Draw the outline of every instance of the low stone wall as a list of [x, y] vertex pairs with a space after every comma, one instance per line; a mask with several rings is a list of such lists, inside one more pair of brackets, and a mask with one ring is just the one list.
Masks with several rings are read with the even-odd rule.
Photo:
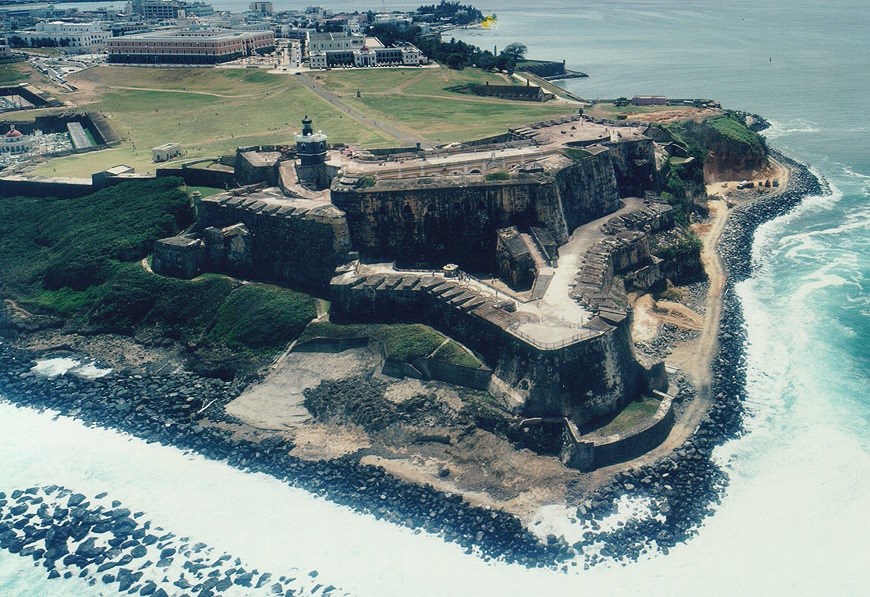
[[183, 167], [156, 168], [156, 177], [175, 176], [184, 180], [185, 184], [192, 186], [202, 186], [216, 188], [230, 188], [236, 186], [235, 173], [218, 170], [213, 170], [202, 168], [192, 168], [181, 166]]
[[77, 182], [67, 182], [55, 180], [36, 180], [12, 178], [0, 178], [0, 196], [56, 197], [61, 198], [77, 198], [91, 193], [95, 190], [91, 183]]
[[573, 445], [568, 449], [572, 451], [568, 460], [568, 465], [583, 471], [589, 471], [634, 459], [650, 451], [661, 444], [668, 436], [674, 424], [673, 397], [658, 393], [662, 397], [658, 409], [650, 419], [623, 433], [599, 437], [582, 436], [573, 438]]

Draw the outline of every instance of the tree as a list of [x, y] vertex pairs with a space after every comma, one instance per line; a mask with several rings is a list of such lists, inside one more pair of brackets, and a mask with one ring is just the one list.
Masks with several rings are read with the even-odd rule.
[[527, 46], [520, 43], [511, 43], [505, 47], [501, 53], [508, 57], [513, 59], [515, 63], [524, 59], [527, 52]]

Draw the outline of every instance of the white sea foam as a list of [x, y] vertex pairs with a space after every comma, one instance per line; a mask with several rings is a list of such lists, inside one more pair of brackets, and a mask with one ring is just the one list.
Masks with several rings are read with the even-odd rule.
[[[5, 488], [58, 483], [90, 495], [103, 491], [132, 509], [142, 509], [153, 523], [242, 558], [247, 564], [269, 570], [318, 569], [322, 579], [354, 594], [378, 596], [414, 595], [524, 595], [582, 591], [602, 595], [628, 591], [655, 593], [655, 587], [668, 587], [659, 593], [671, 595], [731, 595], [752, 586], [752, 594], [781, 594], [816, 590], [856, 595], [869, 579], [859, 549], [841, 550], [830, 541], [859, 534], [866, 489], [843, 495], [842, 484], [866, 472], [866, 461], [854, 457], [856, 448], [836, 435], [819, 444], [823, 429], [795, 438], [758, 461], [744, 452], [731, 495], [718, 514], [707, 522], [699, 538], [672, 550], [669, 556], [653, 555], [628, 567], [570, 568], [568, 574], [483, 561], [438, 538], [381, 522], [289, 487], [265, 475], [247, 474], [178, 450], [144, 442], [109, 430], [87, 427], [68, 419], [0, 403], [3, 432], [0, 436], [0, 477]], [[649, 515], [641, 501], [627, 499], [614, 520]], [[828, 458], [850, 458], [844, 467], [828, 470]], [[827, 519], [829, 507], [848, 519]], [[554, 519], [568, 512], [543, 512]], [[807, 485], [807, 466], [816, 477]], [[567, 533], [553, 521], [551, 529]], [[826, 572], [825, 577], [808, 571]]]
[[53, 378], [67, 374], [67, 373], [90, 379], [95, 379], [103, 377], [112, 372], [112, 368], [102, 368], [91, 362], [83, 364], [80, 360], [67, 357], [58, 357], [38, 361], [31, 370], [32, 372], [46, 377]]

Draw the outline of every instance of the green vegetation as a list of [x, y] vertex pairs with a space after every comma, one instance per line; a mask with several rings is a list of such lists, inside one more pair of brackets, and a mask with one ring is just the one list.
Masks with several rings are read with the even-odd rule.
[[52, 199], [20, 197], [0, 198], [0, 289], [25, 309], [63, 318], [72, 329], [179, 340], [191, 349], [197, 366], [204, 372], [229, 377], [256, 369], [298, 336], [315, 315], [315, 301], [307, 295], [265, 284], [243, 284], [227, 276], [209, 275], [189, 281], [161, 277], [148, 272], [138, 262], [149, 254], [155, 239], [176, 233], [191, 222], [188, 195], [179, 189], [180, 179], [163, 178], [154, 180], [130, 182], [77, 199]]
[[476, 357], [460, 345], [454, 341], [452, 339], [437, 349], [433, 355], [433, 359], [458, 365], [474, 368], [478, 368], [483, 365]]
[[374, 176], [368, 175], [362, 177], [358, 180], [357, 187], [360, 188], [368, 188], [372, 187], [376, 185], [376, 180]]
[[614, 434], [627, 432], [636, 426], [650, 419], [658, 409], [660, 402], [657, 398], [649, 396], [644, 396], [637, 400], [628, 403], [622, 411], [614, 418], [596, 430], [597, 433], [603, 436]]
[[767, 146], [764, 137], [753, 131], [746, 125], [744, 119], [737, 114], [729, 111], [722, 115], [707, 119], [704, 124], [715, 130], [718, 134], [725, 138], [747, 146], [755, 154], [762, 153], [766, 155], [767, 151]]
[[122, 184], [78, 199], [0, 198], [0, 275], [6, 287], [15, 292], [29, 292], [35, 288], [57, 290], [66, 287], [75, 290], [82, 290], [103, 282], [112, 274], [113, 262], [141, 260], [150, 252], [154, 238], [170, 235], [193, 222], [187, 195], [178, 189], [179, 179], [165, 178], [148, 181]]
[[214, 324], [206, 337], [207, 342], [211, 344], [225, 343], [232, 350], [271, 350], [285, 347], [291, 341], [299, 336], [316, 314], [314, 299], [308, 295], [273, 286], [258, 284], [250, 284], [239, 287], [221, 304], [215, 316]]
[[675, 214], [678, 221], [686, 223], [688, 213], [691, 209], [692, 197], [704, 195], [704, 167], [714, 155], [716, 166], [737, 170], [758, 168], [766, 162], [767, 150], [765, 139], [746, 126], [742, 116], [732, 111], [697, 122], [692, 120], [656, 125], [658, 138], [669, 139], [685, 151], [687, 158], [670, 159], [662, 170], [663, 190], [662, 197], [676, 208]]
[[6, 85], [24, 82], [30, 78], [32, 72], [26, 62], [20, 61], [18, 62], [7, 62], [0, 65], [0, 85]]
[[221, 188], [198, 186], [184, 185], [184, 189], [189, 195], [196, 191], [200, 192], [202, 198], [204, 198], [221, 193], [226, 191], [226, 189]]
[[655, 256], [665, 260], [671, 260], [677, 258], [683, 259], [693, 256], [699, 259], [703, 244], [700, 239], [694, 232], [687, 228], [675, 228], [665, 240], [651, 247], [651, 251]]
[[510, 176], [508, 172], [500, 171], [491, 173], [485, 175], [485, 180], [490, 181], [501, 181], [510, 180]]
[[[515, 84], [514, 80], [503, 75], [494, 75], [472, 67], [461, 71], [440, 68], [428, 69], [336, 70], [318, 74], [314, 76], [325, 88], [342, 96], [347, 102], [379, 122], [387, 122], [432, 142], [441, 143], [467, 140], [504, 133], [509, 128], [577, 112], [573, 105], [549, 103], [544, 104], [480, 97], [452, 92], [447, 89], [473, 85], [481, 85], [488, 81], [494, 84]], [[359, 88], [361, 98], [354, 97]]]
[[570, 147], [564, 149], [565, 156], [566, 155], [572, 159], [579, 161], [591, 156], [589, 152], [583, 149]]
[[446, 362], [471, 367], [481, 367], [480, 361], [442, 334], [427, 326], [420, 324], [339, 324], [318, 321], [311, 324], [299, 338], [300, 342], [317, 338], [352, 338], [367, 337], [382, 341], [387, 357], [403, 362], [410, 362], [418, 358], [427, 357], [437, 350], [435, 357]]

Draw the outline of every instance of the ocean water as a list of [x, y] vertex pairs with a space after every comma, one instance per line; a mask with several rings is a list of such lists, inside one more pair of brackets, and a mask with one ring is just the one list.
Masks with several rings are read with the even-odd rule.
[[[758, 228], [752, 253], [755, 275], [737, 286], [747, 325], [747, 434], [715, 452], [731, 479], [725, 498], [694, 539], [664, 555], [656, 554], [635, 563], [552, 571], [485, 562], [434, 536], [420, 534], [360, 515], [260, 475], [247, 474], [196, 456], [65, 419], [0, 403], [0, 491], [55, 483], [90, 496], [103, 491], [161, 526], [276, 574], [317, 569], [322, 583], [359, 595], [523, 595], [570, 591], [604, 595], [632, 592], [655, 595], [862, 595], [870, 584], [866, 563], [870, 474], [870, 336], [867, 276], [870, 269], [870, 144], [866, 143], [870, 98], [868, 18], [863, 2], [794, 0], [697, 2], [655, 1], [565, 2], [508, 0], [479, 6], [500, 18], [496, 31], [460, 31], [457, 36], [485, 47], [522, 41], [533, 57], [562, 60], [591, 77], [564, 82], [573, 93], [590, 98], [649, 93], [719, 99], [725, 106], [759, 112], [774, 124], [766, 134], [774, 146], [810, 165], [828, 184], [831, 192], [807, 199], [795, 210]], [[0, 595], [112, 595], [112, 585], [89, 586], [82, 579], [51, 580], [27, 558], [0, 551]], [[572, 535], [566, 512], [553, 507], [539, 514], [546, 528]], [[619, 516], [643, 517], [645, 505], [627, 499]], [[323, 7], [366, 7], [364, 3], [325, 1]], [[387, 8], [415, 3], [386, 2]]]

